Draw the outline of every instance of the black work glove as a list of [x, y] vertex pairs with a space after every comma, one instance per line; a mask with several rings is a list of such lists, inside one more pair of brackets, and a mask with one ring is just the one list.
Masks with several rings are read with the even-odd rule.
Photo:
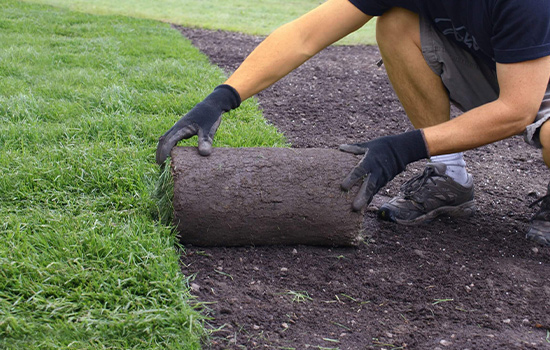
[[156, 161], [159, 165], [164, 163], [171, 150], [180, 140], [189, 138], [198, 134], [198, 150], [200, 155], [207, 156], [211, 154], [213, 137], [219, 126], [221, 121], [221, 115], [226, 112], [236, 108], [240, 105], [241, 101], [239, 94], [233, 87], [224, 84], [216, 87], [213, 92], [184, 116], [170, 129], [159, 139], [156, 154]]
[[364, 154], [363, 158], [344, 180], [341, 185], [342, 189], [347, 191], [351, 189], [359, 180], [363, 179], [363, 184], [352, 205], [353, 211], [358, 211], [371, 202], [374, 195], [386, 184], [405, 169], [408, 164], [421, 159], [430, 157], [428, 152], [421, 129], [397, 135], [387, 136], [375, 139], [371, 141], [363, 143], [341, 145], [339, 148], [342, 151], [357, 154]]

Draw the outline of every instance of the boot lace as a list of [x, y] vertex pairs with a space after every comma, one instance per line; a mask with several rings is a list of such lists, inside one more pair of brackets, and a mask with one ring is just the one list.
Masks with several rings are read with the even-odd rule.
[[401, 189], [403, 193], [406, 198], [410, 198], [416, 194], [426, 183], [431, 182], [432, 184], [436, 184], [435, 178], [438, 177], [446, 178], [448, 175], [440, 174], [436, 173], [435, 169], [431, 167], [428, 167], [424, 169], [423, 173], [412, 178], [406, 182], [402, 185]]

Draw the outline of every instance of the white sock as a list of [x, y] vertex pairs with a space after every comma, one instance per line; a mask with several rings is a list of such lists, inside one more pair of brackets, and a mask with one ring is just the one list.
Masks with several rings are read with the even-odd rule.
[[466, 164], [463, 158], [463, 152], [455, 153], [443, 155], [435, 156], [431, 157], [430, 161], [434, 163], [443, 163], [447, 166], [446, 170], [446, 174], [459, 184], [464, 185], [468, 182], [468, 173], [465, 168]]

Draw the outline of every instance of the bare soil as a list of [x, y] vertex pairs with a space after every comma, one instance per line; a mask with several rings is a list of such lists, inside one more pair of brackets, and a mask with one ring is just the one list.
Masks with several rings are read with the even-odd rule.
[[[538, 151], [524, 144], [519, 136], [465, 153], [468, 168], [475, 178], [478, 210], [473, 217], [458, 219], [443, 218], [413, 228], [377, 220], [376, 207], [398, 193], [400, 184], [423, 169], [423, 162], [411, 166], [378, 194], [365, 215], [368, 238], [359, 248], [334, 248], [303, 246], [281, 246], [226, 248], [201, 248], [187, 246], [181, 258], [183, 274], [196, 275], [191, 287], [198, 300], [204, 303], [214, 333], [207, 348], [219, 349], [550, 349], [550, 249], [537, 245], [524, 239], [531, 215], [537, 210], [527, 205], [546, 192], [546, 186], [550, 178]], [[283, 132], [295, 148], [319, 147], [336, 148], [339, 144], [361, 141], [408, 130], [412, 127], [392, 89], [384, 68], [376, 65], [380, 57], [376, 46], [334, 46], [326, 49], [294, 72], [258, 96], [266, 118]], [[234, 33], [177, 28], [215, 63], [230, 73], [263, 38]]]

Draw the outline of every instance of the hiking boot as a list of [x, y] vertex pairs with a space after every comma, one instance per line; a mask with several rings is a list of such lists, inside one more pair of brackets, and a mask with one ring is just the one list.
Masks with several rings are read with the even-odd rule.
[[548, 193], [534, 202], [528, 207], [532, 207], [537, 204], [541, 204], [539, 210], [531, 219], [531, 226], [526, 234], [526, 238], [530, 240], [534, 241], [542, 245], [550, 246], [550, 182], [548, 186]]
[[475, 210], [473, 178], [468, 174], [468, 180], [466, 185], [461, 185], [445, 174], [447, 166], [443, 163], [428, 163], [423, 173], [411, 179], [402, 185], [400, 194], [381, 207], [378, 212], [379, 218], [385, 220], [407, 225], [418, 224], [433, 219], [438, 216], [445, 215], [455, 217], [468, 216], [473, 214]]

